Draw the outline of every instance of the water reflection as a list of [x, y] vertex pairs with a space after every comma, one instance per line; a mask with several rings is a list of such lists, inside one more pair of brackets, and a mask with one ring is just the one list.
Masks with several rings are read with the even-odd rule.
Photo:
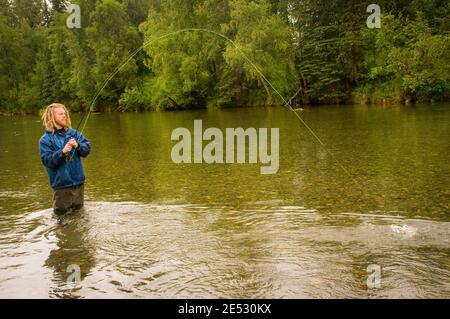
[[50, 230], [56, 239], [56, 247], [52, 249], [44, 265], [49, 268], [53, 269], [53, 281], [54, 285], [49, 292], [49, 297], [67, 297], [74, 298], [78, 297], [77, 292], [82, 285], [85, 277], [89, 275], [91, 270], [95, 265], [95, 253], [94, 246], [91, 244], [88, 233], [90, 227], [88, 217], [84, 209], [61, 216], [52, 215], [56, 221], [56, 225]]

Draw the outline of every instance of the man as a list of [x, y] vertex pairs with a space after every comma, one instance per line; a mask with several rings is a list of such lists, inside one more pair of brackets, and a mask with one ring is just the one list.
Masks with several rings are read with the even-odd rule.
[[84, 203], [84, 188], [85, 176], [80, 157], [87, 157], [91, 149], [89, 141], [79, 132], [72, 129], [70, 117], [69, 113], [66, 107], [61, 104], [55, 103], [48, 106], [44, 111], [42, 115], [42, 121], [46, 131], [39, 141], [40, 153], [40, 158], [46, 169], [48, 174], [51, 186], [54, 191], [53, 198], [53, 206], [55, 214], [59, 215], [63, 214], [71, 209], [77, 210], [83, 207]]

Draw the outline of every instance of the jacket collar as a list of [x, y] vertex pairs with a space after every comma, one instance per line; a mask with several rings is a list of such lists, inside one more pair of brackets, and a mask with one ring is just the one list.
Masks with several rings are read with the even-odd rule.
[[[55, 126], [54, 129], [54, 134], [62, 135], [66, 135], [71, 129], [72, 128], [67, 128], [66, 130], [65, 128], [57, 129]], [[47, 131], [47, 132], [51, 134], [51, 132]]]

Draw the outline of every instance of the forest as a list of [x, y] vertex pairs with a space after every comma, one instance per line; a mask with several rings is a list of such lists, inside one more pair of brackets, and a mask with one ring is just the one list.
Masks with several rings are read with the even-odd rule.
[[[74, 112], [91, 108], [96, 111], [140, 111], [203, 108], [283, 105], [287, 102], [294, 106], [308, 105], [356, 103], [382, 104], [397, 103], [425, 103], [450, 100], [450, 2], [443, 0], [404, 0], [398, 1], [376, 0], [381, 9], [381, 28], [369, 28], [366, 23], [369, 15], [366, 8], [375, 0], [70, 0], [0, 0], [0, 114], [35, 114], [44, 106], [56, 101], [68, 105]], [[69, 27], [67, 22], [73, 12], [67, 10], [70, 3], [80, 7], [80, 27]]]

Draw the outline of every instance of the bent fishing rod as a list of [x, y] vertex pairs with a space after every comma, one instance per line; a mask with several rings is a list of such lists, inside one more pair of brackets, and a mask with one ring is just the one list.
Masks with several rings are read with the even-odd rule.
[[[82, 133], [83, 132], [79, 131], [80, 126], [86, 117], [86, 122], [88, 118], [88, 117], [91, 112], [92, 108], [90, 106], [88, 110], [83, 111], [82, 116], [79, 121], [78, 124], [75, 129], [75, 140], [79, 145], [79, 141], [82, 135]], [[76, 149], [72, 149], [69, 153], [67, 157], [67, 161], [69, 162], [72, 161], [76, 151]]]
[[[283, 102], [283, 107], [286, 107], [295, 114], [297, 118], [301, 123], [321, 146], [325, 151], [335, 162], [355, 183], [359, 185], [359, 183], [356, 179], [333, 154], [303, 119], [294, 109], [291, 104], [291, 100], [287, 101], [277, 89], [272, 84], [261, 71], [233, 40], [218, 32], [211, 30], [199, 28], [189, 28], [167, 33], [154, 39], [151, 39], [138, 48], [120, 65], [116, 69], [106, 80], [96, 94], [90, 104], [89, 109], [84, 112], [82, 117], [79, 122], [76, 130], [78, 137], [76, 138], [77, 144], [80, 138], [92, 111], [93, 106], [103, 90], [113, 78], [128, 62], [142, 50], [153, 42], [173, 35], [185, 32], [198, 31], [204, 32], [216, 35], [229, 42], [235, 47], [244, 58], [256, 71], [260, 76], [262, 80], [266, 82], [281, 99]], [[84, 124], [79, 132], [78, 129], [84, 120]], [[70, 161], [73, 157], [74, 153], [70, 156]]]

